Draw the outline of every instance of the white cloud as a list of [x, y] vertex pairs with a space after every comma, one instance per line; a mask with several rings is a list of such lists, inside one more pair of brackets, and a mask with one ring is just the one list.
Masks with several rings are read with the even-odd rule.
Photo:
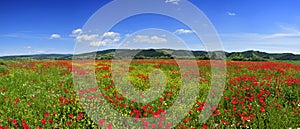
[[137, 35], [133, 40], [133, 42], [138, 43], [166, 43], [167, 41], [167, 39], [162, 37], [156, 36], [139, 35]]
[[280, 53], [287, 52], [300, 53], [299, 49], [297, 48], [300, 48], [300, 43], [299, 45], [300, 39], [300, 38], [296, 39], [289, 38], [269, 39], [256, 39], [252, 37], [244, 37], [246, 38], [234, 39], [225, 39], [225, 38], [222, 40], [223, 46], [226, 51], [237, 51], [254, 50], [258, 50], [266, 52], [270, 52], [275, 53], [273, 52]]
[[50, 39], [57, 39], [61, 38], [61, 35], [57, 34], [52, 34], [50, 37]]
[[30, 46], [25, 46], [24, 48], [29, 49], [33, 48]]
[[92, 41], [91, 43], [90, 41], [90, 46], [106, 46], [108, 44], [106, 42], [102, 41]]
[[124, 36], [129, 37], [133, 36], [131, 35], [133, 34], [127, 34]]
[[259, 50], [269, 52], [283, 52], [292, 51], [295, 53], [300, 53], [300, 51], [296, 49], [300, 47], [300, 43], [299, 45], [300, 40], [300, 36], [298, 37], [291, 37], [284, 35], [286, 37], [271, 36], [275, 34], [271, 34], [251, 33], [233, 33], [229, 34], [220, 34], [221, 40], [222, 38], [223, 47], [228, 51], [234, 51], [255, 50]]
[[75, 40], [80, 43], [89, 43], [90, 46], [102, 46], [111, 45], [116, 43], [120, 41], [121, 37], [122, 36], [118, 33], [114, 32], [107, 32], [102, 35], [96, 34], [83, 34], [83, 31], [81, 29], [77, 29], [72, 31], [72, 36], [75, 37]]
[[227, 12], [227, 15], [231, 16], [235, 16], [237, 14], [233, 12]]
[[300, 33], [275, 33], [277, 34], [272, 34], [265, 37], [266, 38], [276, 38], [289, 37], [300, 37]]
[[280, 26], [280, 27], [282, 30], [282, 32], [268, 34], [256, 33], [239, 33], [223, 34], [219, 35], [222, 37], [229, 38], [233, 40], [247, 39], [247, 40], [251, 39], [256, 40], [276, 40], [281, 39], [279, 40], [290, 38], [290, 39], [292, 38], [296, 39], [300, 38], [300, 30], [299, 30], [296, 28], [287, 27], [283, 26]]
[[78, 42], [91, 41], [99, 39], [99, 35], [97, 34], [90, 35], [84, 34], [85, 35], [80, 35], [76, 37], [76, 41]]
[[114, 32], [107, 32], [103, 34], [100, 38], [102, 38], [102, 41], [101, 39], [92, 41], [91, 43], [90, 41], [90, 46], [103, 46], [112, 45], [120, 41], [121, 37], [122, 36], [118, 33]]
[[120, 33], [112, 32], [107, 32], [105, 33], [101, 36], [102, 40], [98, 41], [94, 42], [96, 43], [91, 42], [90, 45], [93, 46], [101, 46], [112, 45], [120, 41], [121, 37], [121, 34]]
[[79, 35], [82, 34], [82, 29], [77, 29], [72, 31], [72, 36], [74, 36], [74, 37]]
[[179, 29], [174, 32], [177, 34], [187, 34], [194, 33], [194, 31], [192, 30], [183, 29]]
[[297, 29], [297, 28], [282, 26], [284, 25], [280, 25], [280, 28], [285, 31], [287, 32], [283, 33], [276, 33], [269, 35], [268, 35], [263, 38], [276, 38], [291, 37], [300, 37], [300, 30]]
[[120, 36], [120, 34], [115, 32], [107, 32], [103, 34], [104, 39], [105, 38], [109, 38], [116, 37]]
[[179, 0], [165, 0], [166, 3], [170, 3], [177, 4], [181, 1]]

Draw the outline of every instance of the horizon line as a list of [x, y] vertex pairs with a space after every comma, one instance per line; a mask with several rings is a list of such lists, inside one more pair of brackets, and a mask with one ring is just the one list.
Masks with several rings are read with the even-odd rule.
[[[121, 50], [152, 50], [150, 49], [159, 50], [166, 50], [166, 49], [170, 50], [174, 50], [178, 51], [182, 50], [185, 51], [189, 51], [193, 52], [194, 51], [211, 52], [215, 52], [220, 51], [228, 53], [240, 52], [255, 51], [262, 52], [270, 54], [289, 54], [300, 55], [300, 53], [286, 52], [268, 52], [260, 50], [255, 50], [251, 49], [238, 51], [234, 51], [218, 50], [211, 51], [203, 50], [193, 50], [177, 49], [160, 48], [158, 49], [152, 48], [149, 48], [145, 49], [118, 49]], [[51, 53], [44, 53], [28, 54], [19, 54], [3, 55], [5, 56], [0, 55], [0, 58], [6, 57], [21, 56], [28, 56], [45, 55], [72, 55], [72, 56], [77, 54], [73, 53], [66, 53], [60, 52], [62, 53], [58, 52], [56, 52]], [[111, 49], [107, 49], [95, 51], [89, 52], [86, 53], [91, 53], [95, 52], [111, 50], [118, 50], [117, 49]], [[81, 54], [87, 54], [85, 53], [78, 53]]]

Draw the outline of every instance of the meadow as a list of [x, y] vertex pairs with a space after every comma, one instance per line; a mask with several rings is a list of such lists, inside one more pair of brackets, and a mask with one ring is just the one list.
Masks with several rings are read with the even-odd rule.
[[[26, 129], [31, 128], [116, 128], [117, 125], [110, 123], [108, 119], [97, 119], [96, 121], [94, 116], [88, 114], [106, 114], [97, 104], [104, 102], [99, 99], [101, 96], [108, 105], [123, 116], [134, 118], [141, 121], [143, 128], [170, 128], [170, 127], [182, 129], [215, 128], [300, 128], [300, 67], [297, 63], [283, 62], [241, 62], [227, 61], [227, 69], [225, 87], [222, 98], [217, 106], [212, 108], [212, 113], [207, 121], [200, 123], [199, 119], [201, 112], [208, 103], [205, 101], [210, 89], [211, 77], [210, 61], [200, 60], [197, 61], [200, 76], [197, 80], [197, 86], [200, 89], [192, 106], [181, 121], [175, 124], [162, 122], [167, 119], [163, 117], [167, 110], [171, 108], [177, 99], [182, 88], [182, 80], [185, 74], [180, 72], [180, 68], [175, 60], [134, 60], [130, 62], [129, 73], [127, 77], [134, 88], [138, 91], [147, 91], [156, 83], [150, 82], [156, 77], [165, 79], [165, 88], [161, 90], [161, 97], [147, 103], [141, 103], [125, 97], [126, 89], [120, 90], [116, 86], [116, 81], [112, 79], [111, 60], [95, 60], [95, 78], [97, 83], [97, 87], [88, 87], [79, 89], [74, 87], [74, 81], [72, 60], [0, 60], [0, 129], [4, 128], [22, 128]], [[146, 122], [142, 118], [154, 117], [160, 121], [157, 123]], [[118, 123], [119, 124], [124, 124], [124, 128], [132, 128], [127, 121]], [[88, 71], [82, 73], [83, 76], [89, 74]], [[157, 70], [157, 75], [153, 75], [153, 71]], [[143, 98], [143, 94], [139, 95]]]

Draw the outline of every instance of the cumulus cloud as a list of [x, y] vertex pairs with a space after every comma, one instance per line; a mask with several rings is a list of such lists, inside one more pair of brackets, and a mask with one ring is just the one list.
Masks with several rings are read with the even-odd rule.
[[187, 34], [194, 33], [194, 31], [192, 30], [183, 29], [179, 29], [174, 32], [177, 34]]
[[103, 34], [103, 37], [116, 37], [120, 35], [119, 33], [113, 32], [107, 32]]
[[89, 43], [90, 46], [102, 46], [111, 45], [116, 43], [120, 41], [121, 37], [122, 36], [118, 33], [114, 32], [107, 32], [102, 35], [96, 34], [84, 34], [82, 30], [81, 29], [77, 29], [72, 31], [72, 35], [71, 36], [75, 37], [76, 42], [81, 43]]
[[126, 34], [125, 37], [131, 37], [133, 35], [131, 34]]
[[108, 44], [106, 42], [102, 41], [92, 41], [91, 43], [90, 41], [90, 46], [106, 46]]
[[237, 14], [233, 12], [227, 12], [227, 15], [231, 16], [235, 16]]
[[95, 40], [90, 43], [90, 46], [105, 46], [114, 44], [120, 41], [121, 37], [122, 36], [118, 33], [114, 32], [108, 32], [104, 33], [102, 36], [98, 37], [102, 39], [98, 40]]
[[139, 35], [137, 35], [133, 40], [133, 42], [138, 43], [166, 43], [167, 41], [167, 39], [162, 37], [156, 36]]
[[97, 34], [87, 35], [89, 34], [83, 34], [85, 35], [80, 35], [76, 37], [76, 41], [78, 42], [91, 41], [99, 39], [99, 35]]
[[57, 39], [61, 38], [61, 35], [57, 34], [52, 34], [50, 37], [50, 39]]
[[82, 29], [76, 29], [72, 31], [72, 36], [77, 36], [81, 34], [82, 34]]
[[181, 1], [179, 0], [165, 0], [166, 3], [170, 3], [177, 4]]

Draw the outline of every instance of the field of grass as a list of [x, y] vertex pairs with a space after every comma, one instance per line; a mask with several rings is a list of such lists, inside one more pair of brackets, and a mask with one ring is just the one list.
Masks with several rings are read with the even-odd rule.
[[[135, 60], [130, 63], [128, 76], [121, 72], [119, 73], [111, 69], [111, 61], [105, 60], [99, 60], [95, 61], [95, 79], [97, 85], [95, 87], [87, 86], [75, 87], [72, 73], [72, 69], [82, 67], [76, 64], [72, 68], [72, 61], [50, 61], [8, 60], [1, 60], [0, 65], [0, 128], [95, 128], [115, 128], [120, 125], [126, 128], [135, 128], [131, 121], [112, 121], [113, 113], [108, 112], [101, 105], [106, 104], [124, 117], [134, 118], [136, 123], [141, 123], [142, 128], [246, 128], [300, 128], [300, 65], [293, 64], [292, 62], [234, 62], [228, 61], [225, 87], [222, 98], [217, 107], [211, 107], [212, 113], [209, 119], [203, 123], [199, 123], [200, 114], [209, 103], [205, 102], [207, 96], [210, 89], [211, 80], [210, 61], [197, 61], [199, 70], [190, 69], [188, 73], [182, 73], [181, 69], [174, 60]], [[199, 90], [191, 107], [179, 123], [163, 122], [170, 120], [164, 115], [168, 109], [170, 109], [177, 100], [181, 91], [185, 91], [182, 79], [194, 72], [199, 73], [200, 77], [196, 79], [198, 84], [190, 86], [197, 86]], [[136, 91], [146, 91], [158, 85], [165, 85], [165, 88], [154, 88], [161, 93], [160, 97], [146, 103], [136, 102], [139, 101], [125, 97], [135, 93], [128, 93], [130, 89], [120, 89], [116, 86], [124, 82], [113, 80], [113, 73], [119, 80], [128, 79]], [[82, 76], [76, 79], [86, 79], [90, 73], [86, 70], [81, 72]], [[158, 123], [153, 123], [144, 119], [152, 117], [158, 119]], [[126, 68], [120, 66], [117, 69], [121, 70]], [[100, 114], [105, 114], [103, 118], [99, 118]], [[179, 108], [173, 112], [179, 111], [183, 109]], [[145, 95], [139, 94], [142, 99]], [[154, 81], [156, 80], [166, 80], [164, 81]]]

